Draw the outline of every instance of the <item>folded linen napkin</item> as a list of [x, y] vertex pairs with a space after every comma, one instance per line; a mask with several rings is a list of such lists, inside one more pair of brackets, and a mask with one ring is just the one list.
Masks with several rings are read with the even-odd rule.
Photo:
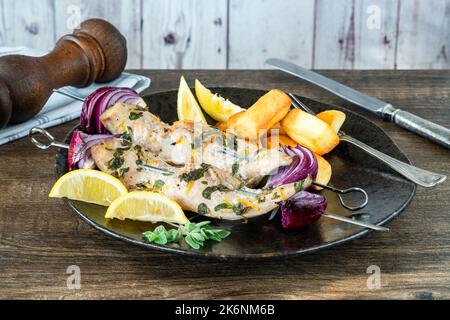
[[[27, 135], [30, 129], [37, 126], [44, 128], [55, 126], [72, 120], [80, 116], [82, 106], [82, 102], [73, 100], [73, 99], [57, 93], [53, 93], [41, 111], [36, 116], [29, 120], [20, 124], [8, 125], [4, 128], [0, 130], [0, 145], [4, 144], [23, 137]], [[151, 79], [143, 76], [127, 73], [122, 73], [118, 78], [111, 82], [99, 84], [95, 83], [85, 88], [65, 87], [65, 90], [69, 91], [74, 94], [81, 97], [85, 97], [97, 89], [104, 86], [130, 87], [134, 89], [139, 93], [150, 86]], [[42, 56], [47, 52], [23, 47], [0, 47], [0, 56], [6, 55], [17, 54], [31, 56]]]

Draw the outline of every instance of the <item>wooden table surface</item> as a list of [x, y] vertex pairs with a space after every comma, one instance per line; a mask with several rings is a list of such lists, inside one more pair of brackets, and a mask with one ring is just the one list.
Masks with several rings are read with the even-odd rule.
[[[42, 151], [34, 148], [26, 138], [0, 147], [0, 298], [42, 298], [46, 299], [89, 298], [127, 298], [266, 299], [380, 298], [421, 299], [450, 298], [450, 181], [434, 189], [418, 188], [416, 196], [408, 208], [389, 224], [391, 233], [374, 233], [349, 243], [312, 254], [294, 258], [252, 262], [214, 261], [191, 258], [142, 249], [108, 237], [88, 226], [60, 201], [48, 199], [47, 194], [55, 181], [54, 164], [55, 150]], [[323, 74], [440, 124], [450, 127], [450, 71], [322, 71]], [[325, 92], [293, 77], [277, 71], [135, 71], [153, 78], [150, 93], [177, 88], [180, 75], [184, 74], [191, 84], [196, 77], [209, 86], [233, 86], [263, 89], [280, 88], [322, 101], [347, 106], [348, 104]], [[384, 129], [415, 164], [425, 169], [450, 174], [450, 151], [391, 124], [379, 120], [366, 112], [361, 112]], [[66, 285], [67, 267], [75, 264], [81, 269], [81, 290], [69, 290]], [[367, 287], [367, 267], [377, 265], [381, 270], [381, 289], [371, 291]], [[57, 137], [63, 137], [76, 121], [49, 130]]]

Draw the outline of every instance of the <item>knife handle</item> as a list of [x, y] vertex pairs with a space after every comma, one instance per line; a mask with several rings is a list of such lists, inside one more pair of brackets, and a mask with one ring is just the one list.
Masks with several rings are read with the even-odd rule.
[[387, 119], [404, 128], [422, 136], [439, 144], [443, 146], [448, 149], [450, 149], [450, 129], [444, 127], [427, 120], [408, 112], [395, 108], [391, 105], [387, 105], [382, 112], [383, 118]]
[[395, 171], [417, 184], [424, 187], [433, 187], [445, 181], [447, 177], [444, 175], [425, 170], [406, 163], [396, 159], [371, 147], [364, 143], [352, 137], [345, 134], [340, 135], [340, 141], [345, 141], [352, 144], [357, 147], [358, 147], [374, 157], [378, 159], [387, 165]]

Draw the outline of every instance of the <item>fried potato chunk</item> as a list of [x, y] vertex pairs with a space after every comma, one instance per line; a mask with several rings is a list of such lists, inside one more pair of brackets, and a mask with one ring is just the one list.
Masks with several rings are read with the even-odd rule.
[[278, 135], [271, 135], [266, 137], [262, 142], [263, 146], [267, 148], [280, 148], [280, 146], [288, 146], [295, 147], [299, 144], [287, 136], [282, 134]]
[[271, 129], [272, 130], [278, 130], [278, 134], [281, 135], [286, 135], [284, 136], [288, 135], [286, 133], [281, 126], [281, 123], [279, 122], [275, 124]]
[[257, 102], [248, 109], [246, 111], [238, 113], [230, 117], [226, 123], [222, 123], [217, 126], [222, 130], [230, 130], [239, 137], [253, 141], [258, 141], [261, 136], [266, 134], [270, 129], [284, 118], [289, 111], [291, 105], [291, 101], [288, 95], [281, 91], [276, 89], [273, 89], [260, 98]]
[[293, 109], [288, 114], [281, 122], [282, 127], [288, 135], [291, 138], [299, 144], [308, 148], [315, 153], [321, 155], [328, 153], [338, 145], [340, 140], [338, 136], [328, 124], [322, 120], [308, 113], [298, 109]]
[[[322, 157], [322, 156], [315, 154], [316, 158], [318, 162], [318, 173], [316, 178], [315, 181], [324, 185], [327, 185], [331, 179], [332, 173], [332, 168], [329, 162]], [[317, 186], [313, 186], [314, 189], [318, 190], [322, 190], [323, 188]]]
[[338, 133], [345, 121], [346, 117], [345, 113], [342, 112], [337, 110], [328, 110], [321, 112], [315, 116], [317, 117], [330, 125], [335, 132]]

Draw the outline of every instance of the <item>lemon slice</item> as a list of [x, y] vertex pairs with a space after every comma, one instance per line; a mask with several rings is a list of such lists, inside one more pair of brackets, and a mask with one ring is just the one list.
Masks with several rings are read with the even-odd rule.
[[173, 200], [162, 194], [158, 193], [143, 191], [134, 191], [120, 197], [113, 202], [107, 211], [105, 217], [110, 219], [115, 218], [122, 220], [126, 219], [149, 222], [167, 222], [183, 224], [189, 221], [186, 217], [181, 207]]
[[104, 206], [108, 206], [118, 197], [127, 193], [127, 189], [117, 178], [97, 170], [87, 169], [81, 169], [72, 171], [60, 177], [51, 190], [49, 196], [53, 198], [61, 198], [65, 197], [70, 199], [92, 203]]
[[180, 79], [180, 83], [178, 91], [177, 106], [177, 111], [179, 120], [187, 120], [206, 123], [206, 120], [195, 98], [185, 80], [183, 76]]
[[214, 94], [208, 89], [201, 84], [199, 80], [195, 79], [195, 89], [196, 95], [198, 99], [203, 110], [215, 120], [221, 122], [226, 122], [231, 116], [244, 110], [244, 109], [234, 104], [230, 101], [225, 99], [217, 94]]

